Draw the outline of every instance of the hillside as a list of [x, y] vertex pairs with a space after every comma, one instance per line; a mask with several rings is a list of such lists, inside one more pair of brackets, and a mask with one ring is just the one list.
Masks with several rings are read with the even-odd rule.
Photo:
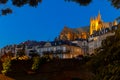
[[[37, 74], [29, 75], [28, 76], [27, 72], [22, 72], [23, 70], [21, 69], [28, 70], [22, 67], [23, 65], [26, 66], [27, 64], [26, 65], [21, 63], [18, 65], [18, 62], [17, 65], [13, 65], [16, 66], [16, 69], [20, 69], [18, 71], [22, 70], [21, 71], [21, 72], [8, 75], [11, 77], [0, 75], [0, 80], [5, 80], [3, 79], [8, 80], [87, 80], [93, 77], [93, 74], [87, 70], [87, 68], [85, 67], [83, 62], [79, 60], [71, 59], [68, 59], [64, 60], [55, 60], [42, 65], [41, 66], [39, 69], [39, 70]], [[21, 64], [21, 67], [20, 65]], [[5, 79], [6, 78], [8, 79]]]

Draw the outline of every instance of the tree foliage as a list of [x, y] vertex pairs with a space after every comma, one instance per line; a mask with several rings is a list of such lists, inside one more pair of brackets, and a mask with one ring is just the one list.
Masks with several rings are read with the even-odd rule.
[[[41, 4], [42, 0], [0, 0], [0, 4], [2, 4], [6, 6], [7, 3], [9, 2], [13, 3], [11, 5], [18, 7], [21, 7], [27, 4], [28, 5], [32, 7], [37, 7], [40, 2]], [[70, 2], [75, 2], [83, 6], [86, 6], [90, 4], [93, 0], [65, 0], [63, 1]], [[5, 15], [9, 14], [13, 12], [11, 8], [9, 7], [8, 7], [4, 9], [1, 9], [1, 15]], [[120, 8], [120, 0], [107, 0], [110, 1], [113, 6], [118, 9]]]
[[93, 1], [91, 0], [64, 0], [66, 1], [70, 1], [78, 3], [83, 6], [85, 6], [91, 3]]
[[10, 58], [6, 58], [6, 59], [2, 64], [3, 69], [2, 72], [1, 70], [2, 74], [6, 75], [10, 70], [11, 72], [10, 66], [11, 68], [11, 62]]
[[41, 57], [37, 56], [33, 58], [32, 70], [37, 70], [39, 68], [40, 62], [40, 58]]
[[96, 55], [92, 57], [94, 58], [89, 62], [91, 64], [91, 68], [94, 74], [95, 73], [96, 75], [94, 80], [119, 80], [120, 78], [119, 74], [120, 72], [120, 48], [119, 50], [120, 46], [120, 24], [119, 24], [115, 34], [114, 36], [107, 37], [107, 39], [105, 39], [102, 43], [102, 47], [100, 48], [96, 51]]
[[120, 0], [109, 0], [115, 8], [119, 9], [120, 7]]
[[[93, 0], [64, 0], [67, 1], [75, 2], [83, 6], [89, 5]], [[111, 6], [112, 4], [115, 8], [119, 9], [120, 7], [120, 0], [107, 0], [111, 2]], [[101, 1], [102, 1], [103, 0], [101, 0]]]
[[37, 4], [43, 0], [12, 0], [12, 4], [15, 6], [20, 7], [26, 4], [28, 4], [33, 7], [35, 7], [39, 5]]
[[[9, 2], [13, 3], [11, 5], [18, 7], [21, 7], [25, 5], [28, 5], [32, 7], [37, 7], [40, 2], [41, 4], [42, 0], [0, 0], [0, 4], [2, 4], [6, 6], [5, 4], [7, 4]], [[4, 9], [1, 9], [1, 15], [6, 15], [12, 13], [12, 9], [9, 7], [8, 7]]]
[[32, 58], [33, 60], [32, 68], [31, 69], [35, 71], [39, 69], [40, 65], [45, 64], [47, 62], [51, 61], [52, 60], [49, 56], [45, 56], [41, 57], [39, 56], [35, 56]]

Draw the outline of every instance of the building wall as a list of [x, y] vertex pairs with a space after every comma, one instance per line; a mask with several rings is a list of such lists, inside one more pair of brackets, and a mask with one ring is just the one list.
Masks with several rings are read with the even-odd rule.
[[[51, 55], [53, 57], [57, 56], [61, 58], [71, 58], [75, 57], [79, 55], [82, 55], [81, 50], [81, 48], [80, 47], [70, 46], [66, 45], [62, 45], [60, 46], [52, 46], [41, 48], [38, 49], [38, 51], [42, 51], [40, 54], [44, 55], [44, 51], [48, 51], [48, 53], [52, 51], [53, 51], [52, 55], [50, 54], [48, 55]], [[61, 53], [57, 53], [58, 50], [63, 51]], [[38, 53], [39, 53], [40, 52], [38, 52]]]
[[94, 51], [95, 49], [100, 47], [102, 43], [102, 41], [106, 39], [106, 37], [115, 35], [115, 32], [111, 33], [112, 32], [109, 32], [103, 35], [93, 37], [89, 38], [88, 47], [90, 48], [88, 49], [89, 55], [94, 54]]
[[71, 42], [74, 43], [78, 45], [81, 49], [82, 56], [83, 54], [84, 56], [88, 54], [88, 41], [86, 40], [76, 40]]

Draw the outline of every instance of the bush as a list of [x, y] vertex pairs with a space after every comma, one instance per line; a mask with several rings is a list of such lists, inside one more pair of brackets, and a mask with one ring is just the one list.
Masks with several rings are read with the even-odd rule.
[[32, 70], [37, 70], [39, 68], [40, 62], [40, 57], [38, 56], [34, 57], [33, 58]]
[[49, 56], [44, 56], [40, 58], [40, 63], [43, 64], [52, 60], [51, 59]]
[[35, 71], [39, 69], [40, 65], [41, 65], [52, 60], [51, 59], [49, 56], [46, 56], [42, 57], [36, 56], [32, 58], [33, 60], [32, 68], [31, 69]]
[[11, 60], [8, 58], [6, 58], [4, 62], [2, 64], [3, 69], [2, 72], [1, 70], [2, 74], [6, 75], [10, 70], [11, 72], [10, 66], [11, 68]]

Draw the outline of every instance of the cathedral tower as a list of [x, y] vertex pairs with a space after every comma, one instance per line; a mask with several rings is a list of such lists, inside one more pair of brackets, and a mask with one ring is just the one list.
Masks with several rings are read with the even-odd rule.
[[100, 12], [99, 12], [97, 17], [93, 18], [90, 19], [90, 35], [94, 33], [94, 31], [97, 31], [101, 29], [101, 26], [98, 24], [102, 22], [101, 17], [101, 16]]
[[118, 24], [116, 20], [113, 22], [104, 22], [102, 21], [100, 12], [99, 12], [97, 17], [91, 18], [90, 21], [90, 35], [94, 34], [94, 32], [98, 31], [104, 28], [109, 28]]

